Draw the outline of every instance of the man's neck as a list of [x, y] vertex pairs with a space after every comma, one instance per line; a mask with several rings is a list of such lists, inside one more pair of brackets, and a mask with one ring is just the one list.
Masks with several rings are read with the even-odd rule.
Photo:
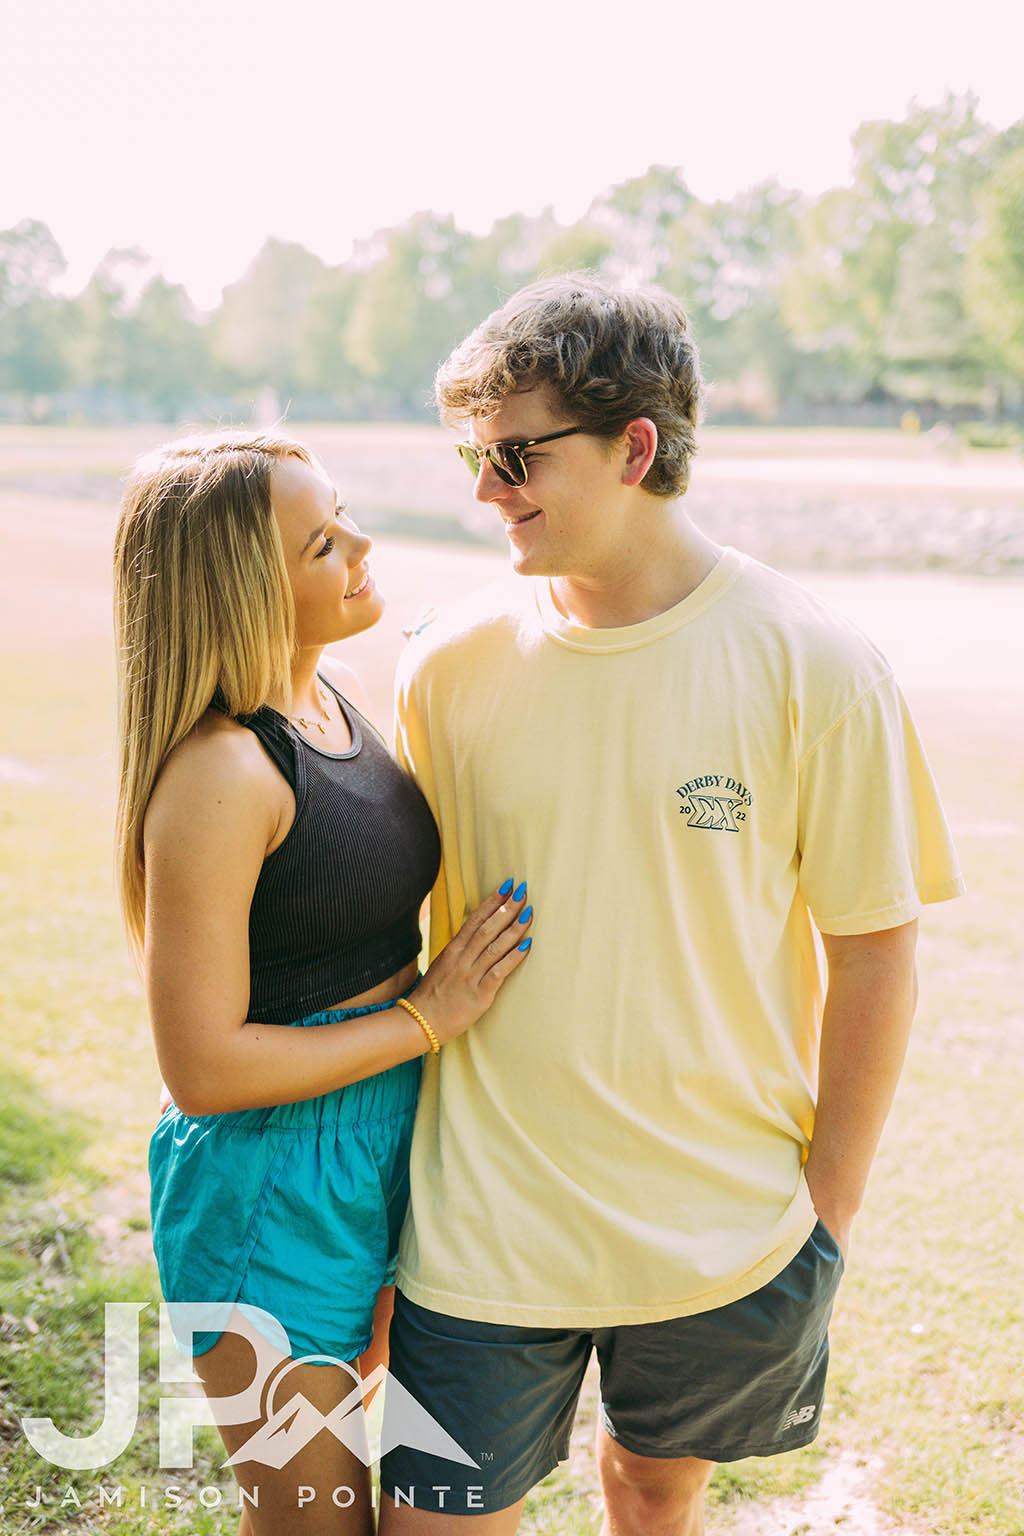
[[640, 550], [632, 550], [613, 576], [557, 576], [550, 579], [551, 596], [557, 608], [567, 620], [583, 628], [619, 628], [641, 623], [673, 608], [691, 594], [713, 570], [723, 550], [681, 514], [665, 527], [664, 536]]

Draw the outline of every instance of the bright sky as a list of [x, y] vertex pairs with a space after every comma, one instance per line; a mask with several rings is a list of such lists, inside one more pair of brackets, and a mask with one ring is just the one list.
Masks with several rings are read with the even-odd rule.
[[903, 117], [912, 98], [934, 104], [947, 88], [978, 93], [983, 117], [999, 128], [1024, 115], [1024, 8], [1005, 0], [772, 0], [653, 0], [630, 6], [522, 0], [495, 5], [456, 0], [377, 1], [257, 0], [0, 0], [0, 229], [28, 216], [47, 221], [69, 261], [65, 288], [78, 289], [110, 246], [140, 245], [203, 306], [216, 306], [222, 286], [240, 276], [268, 234], [299, 241], [331, 263], [347, 259], [353, 243], [428, 207], [481, 234], [502, 214], [552, 207], [565, 223], [579, 218], [596, 195], [657, 163], [678, 166], [701, 198], [730, 195], [770, 175], [811, 193], [849, 179], [851, 133], [864, 118]]

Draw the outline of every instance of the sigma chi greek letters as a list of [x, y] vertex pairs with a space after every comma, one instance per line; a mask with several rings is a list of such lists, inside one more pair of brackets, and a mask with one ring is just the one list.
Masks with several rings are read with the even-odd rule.
[[683, 800], [679, 813], [689, 816], [687, 826], [710, 830], [739, 832], [741, 823], [747, 819], [747, 811], [753, 803], [751, 791], [735, 777], [714, 773], [708, 773], [689, 780], [675, 791]]

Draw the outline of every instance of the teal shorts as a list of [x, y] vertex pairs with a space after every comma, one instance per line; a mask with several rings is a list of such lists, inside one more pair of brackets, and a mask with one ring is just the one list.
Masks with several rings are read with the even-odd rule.
[[[320, 1097], [280, 1106], [196, 1117], [169, 1106], [151, 1138], [149, 1159], [153, 1246], [177, 1344], [197, 1356], [217, 1343], [236, 1304], [281, 1351], [296, 1357], [315, 1353], [352, 1361], [371, 1342], [374, 1307], [380, 1287], [393, 1283], [398, 1240], [408, 1198], [408, 1161], [421, 1069], [419, 1058]], [[384, 1010], [392, 1003], [317, 1013], [297, 1021], [296, 1027], [312, 1027]], [[250, 1307], [269, 1313], [288, 1338], [251, 1312]]]

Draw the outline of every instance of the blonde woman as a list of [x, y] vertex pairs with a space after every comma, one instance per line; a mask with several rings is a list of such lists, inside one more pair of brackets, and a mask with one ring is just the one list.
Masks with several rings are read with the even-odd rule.
[[[365, 561], [371, 544], [348, 519], [325, 472], [306, 449], [284, 437], [233, 433], [181, 439], [138, 463], [126, 490], [114, 549], [120, 716], [119, 869], [125, 920], [143, 972], [160, 1068], [173, 1098], [150, 1144], [154, 1245], [168, 1303], [216, 1303], [202, 1317], [180, 1310], [175, 1331], [190, 1350], [231, 1456], [272, 1416], [266, 1398], [240, 1396], [268, 1364], [289, 1372], [279, 1403], [300, 1393], [326, 1413], [352, 1393], [352, 1375], [336, 1364], [283, 1364], [314, 1354], [371, 1368], [383, 1359], [395, 1251], [407, 1193], [407, 1156], [422, 1057], [476, 1023], [530, 948], [525, 885], [508, 881], [478, 908], [418, 983], [419, 909], [438, 872], [439, 844], [427, 804], [350, 698], [355, 680], [322, 650], [378, 621], [383, 605]], [[245, 1493], [240, 1535], [372, 1531], [368, 1481], [362, 1459], [322, 1432], [279, 1469], [243, 1457], [234, 1470]]]

